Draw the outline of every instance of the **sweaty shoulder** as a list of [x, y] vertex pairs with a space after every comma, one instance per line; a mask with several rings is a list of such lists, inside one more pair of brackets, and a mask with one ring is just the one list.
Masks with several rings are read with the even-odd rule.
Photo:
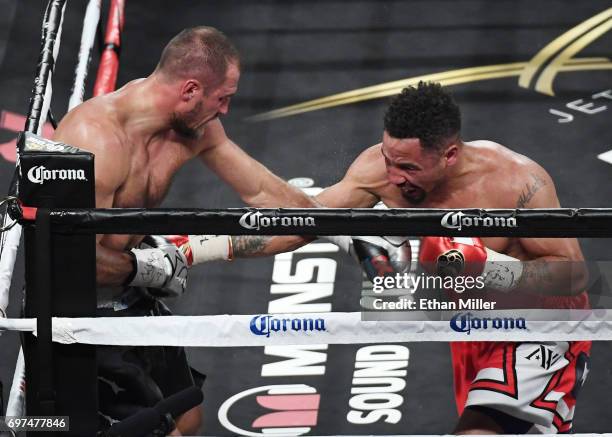
[[112, 147], [120, 142], [119, 125], [114, 118], [113, 113], [114, 111], [105, 104], [105, 97], [98, 97], [83, 103], [66, 114], [57, 127], [52, 139], [93, 152], [97, 151], [101, 146]]
[[101, 183], [110, 187], [118, 187], [125, 179], [129, 171], [130, 152], [123, 135], [123, 131], [115, 115], [110, 99], [106, 95], [85, 102], [72, 110], [62, 119], [52, 139], [90, 152], [94, 154], [96, 178], [96, 184]]
[[352, 163], [347, 172], [347, 176], [356, 181], [363, 187], [373, 192], [387, 184], [386, 171], [385, 164], [381, 150], [382, 142], [364, 150]]
[[[512, 197], [514, 203], [512, 206], [520, 208], [553, 207], [558, 207], [558, 201], [553, 181], [547, 171], [539, 164], [530, 158], [495, 142], [484, 140], [477, 140], [465, 144], [474, 149], [480, 158], [480, 164], [487, 172], [489, 176], [495, 178], [497, 190], [501, 186], [505, 187], [505, 194]], [[503, 185], [498, 183], [503, 181]]]

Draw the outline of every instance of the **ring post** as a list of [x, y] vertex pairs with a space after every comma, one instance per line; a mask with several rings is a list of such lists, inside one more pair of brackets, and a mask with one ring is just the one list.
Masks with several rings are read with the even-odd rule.
[[[26, 366], [26, 411], [29, 416], [69, 416], [70, 431], [61, 435], [75, 436], [96, 435], [98, 425], [97, 408], [97, 374], [95, 345], [63, 345], [51, 342], [51, 316], [93, 317], [96, 310], [95, 257], [95, 235], [78, 235], [54, 231], [53, 223], [49, 221], [48, 210], [40, 210], [34, 226], [25, 226], [26, 291], [25, 317], [38, 317], [39, 337], [24, 335], [24, 354]], [[95, 207], [95, 196], [93, 155], [75, 148], [47, 140], [30, 133], [23, 133], [20, 139], [23, 152], [21, 158], [22, 174], [20, 200], [25, 203], [46, 208], [51, 206], [80, 207]], [[44, 226], [49, 226], [45, 242]]]

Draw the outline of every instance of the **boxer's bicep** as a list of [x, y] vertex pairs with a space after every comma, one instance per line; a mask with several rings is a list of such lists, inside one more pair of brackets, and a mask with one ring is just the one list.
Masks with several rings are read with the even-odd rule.
[[516, 208], [559, 208], [560, 204], [554, 184], [551, 178], [545, 170], [538, 166], [532, 166], [517, 183], [516, 190], [518, 193], [516, 201]]
[[[131, 273], [133, 268], [131, 258], [128, 253], [123, 250], [108, 245], [114, 236], [97, 234], [96, 239], [96, 276], [97, 284], [101, 286], [115, 286], [122, 285]], [[110, 208], [115, 206], [115, 195], [125, 180], [122, 170], [122, 165], [113, 156], [113, 151], [108, 148], [94, 147], [94, 153], [96, 208]]]
[[244, 202], [252, 206], [264, 208], [281, 207], [290, 207], [301, 208], [316, 207], [311, 198], [298, 189], [290, 185], [244, 151], [229, 139], [226, 141], [203, 151], [200, 155], [201, 160], [223, 180], [236, 191]]
[[[555, 187], [554, 183], [551, 178], [540, 166], [532, 170], [524, 180], [524, 184], [518, 197], [517, 204], [517, 208], [560, 208], [560, 204]], [[584, 259], [578, 242], [575, 238], [521, 238], [519, 241], [524, 251], [532, 258], [543, 258], [576, 261]]]
[[[90, 152], [94, 155], [95, 195], [97, 208], [110, 208], [114, 206], [115, 195], [127, 177], [127, 170], [129, 166], [129, 157], [124, 156], [124, 149], [114, 134], [109, 136], [109, 130], [95, 123], [79, 122], [74, 116], [61, 125], [54, 135], [54, 139]], [[95, 235], [98, 247], [104, 235]]]
[[243, 199], [257, 192], [259, 188], [253, 180], [262, 178], [262, 172], [266, 171], [265, 167], [252, 158], [248, 154], [232, 141], [227, 136], [219, 120], [214, 120], [208, 124], [205, 133], [203, 140], [206, 144], [199, 156], [200, 160], [222, 180], [233, 188]]
[[[574, 238], [520, 238], [519, 243], [528, 260], [523, 262], [523, 272], [521, 280], [521, 287], [540, 294], [565, 295], [574, 295], [582, 292], [588, 281], [588, 274], [578, 240]], [[522, 180], [522, 185], [516, 206], [520, 208], [559, 208], [560, 204], [553, 181], [543, 168], [534, 165], [531, 170]]]
[[228, 138], [226, 141], [204, 150], [200, 155], [201, 161], [215, 173], [225, 182], [231, 186], [240, 196], [251, 194], [257, 190], [253, 181], [262, 178], [262, 172], [267, 170]]

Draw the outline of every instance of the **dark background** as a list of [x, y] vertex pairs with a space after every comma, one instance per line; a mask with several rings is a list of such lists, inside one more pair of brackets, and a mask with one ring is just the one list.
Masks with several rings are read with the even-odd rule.
[[[468, 67], [529, 61], [544, 46], [574, 26], [612, 6], [610, 1], [590, 0], [571, 2], [558, 0], [388, 1], [363, 0], [155, 1], [128, 0], [118, 85], [151, 72], [165, 43], [184, 27], [205, 24], [221, 28], [235, 43], [243, 55], [241, 86], [223, 123], [231, 138], [282, 178], [311, 177], [320, 188], [337, 181], [361, 150], [381, 140], [384, 98], [258, 123], [244, 121], [248, 116], [327, 95], [421, 75]], [[563, 207], [609, 207], [612, 191], [610, 164], [596, 158], [611, 148], [610, 109], [591, 115], [575, 112], [572, 123], [560, 124], [548, 109], [567, 111], [566, 103], [579, 99], [589, 103], [593, 94], [612, 88], [609, 66], [605, 69], [559, 73], [554, 83], [555, 97], [519, 87], [517, 77], [474, 82], [450, 87], [462, 109], [464, 140], [492, 139], [536, 160], [547, 169], [555, 181]], [[346, 421], [356, 346], [329, 346], [325, 376], [277, 379], [260, 377], [261, 364], [272, 361], [260, 348], [190, 350], [193, 366], [210, 376], [205, 386], [205, 434], [232, 434], [218, 424], [215, 411], [231, 395], [254, 386], [282, 383], [306, 383], [316, 387], [322, 397], [318, 426], [311, 433], [322, 434], [449, 433], [456, 419], [448, 347], [445, 343], [416, 343], [407, 345], [411, 352], [399, 425], [350, 425]], [[191, 272], [189, 293], [173, 305], [178, 314], [257, 314], [268, 310], [273, 259], [262, 259], [223, 264], [212, 263]], [[37, 0], [0, 0], [0, 110], [26, 114], [39, 49], [40, 29], [45, 2]], [[607, 400], [611, 385], [612, 348], [609, 343], [595, 343], [592, 355], [592, 368], [578, 404], [575, 420], [576, 432], [611, 432], [612, 424]], [[196, 161], [180, 171], [164, 205], [171, 207], [226, 207], [242, 205], [238, 197]], [[53, 112], [58, 120], [66, 111], [86, 2], [68, 0], [61, 50], [54, 78]], [[334, 311], [357, 311], [361, 275], [346, 257], [335, 254], [338, 265], [333, 297], [328, 299]], [[11, 333], [0, 336], [0, 374], [7, 398], [18, 347], [16, 334]], [[574, 57], [609, 57], [612, 40], [608, 32]], [[606, 259], [610, 248], [607, 239], [581, 241], [588, 259]], [[16, 267], [9, 316], [18, 316], [24, 264], [20, 258]], [[0, 182], [7, 186], [15, 163], [0, 159]], [[0, 128], [0, 144], [11, 141], [16, 133]], [[88, 86], [91, 90], [97, 64], [94, 58]], [[612, 103], [601, 99], [593, 102], [596, 107]]]

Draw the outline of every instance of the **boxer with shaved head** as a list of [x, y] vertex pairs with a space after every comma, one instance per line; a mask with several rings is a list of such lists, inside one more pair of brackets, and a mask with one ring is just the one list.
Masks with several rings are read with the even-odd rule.
[[[240, 57], [235, 47], [223, 33], [211, 27], [202, 26], [184, 30], [172, 39], [164, 49], [156, 69], [148, 77], [132, 81], [115, 92], [89, 100], [69, 112], [60, 123], [53, 139], [90, 151], [95, 155], [96, 207], [155, 207], [160, 205], [176, 172], [190, 160], [198, 160], [238, 193], [244, 202], [254, 207], [315, 207], [310, 198], [277, 177], [228, 138], [219, 118], [229, 111], [230, 101], [237, 92], [240, 73]], [[123, 235], [99, 235], [97, 241], [98, 313], [102, 316], [164, 315], [169, 313], [159, 297], [180, 295], [186, 288], [188, 260], [181, 250], [169, 240], [161, 237], [148, 237], [143, 240], [143, 236]], [[195, 383], [181, 348], [99, 347], [98, 352], [100, 384], [100, 414], [106, 423], [122, 419]], [[231, 239], [205, 235], [200, 241], [196, 262], [213, 255], [227, 259], [232, 256]], [[196, 408], [181, 417], [173, 435], [198, 433], [201, 409]], [[206, 197], [208, 187], [194, 186], [192, 190]]]

